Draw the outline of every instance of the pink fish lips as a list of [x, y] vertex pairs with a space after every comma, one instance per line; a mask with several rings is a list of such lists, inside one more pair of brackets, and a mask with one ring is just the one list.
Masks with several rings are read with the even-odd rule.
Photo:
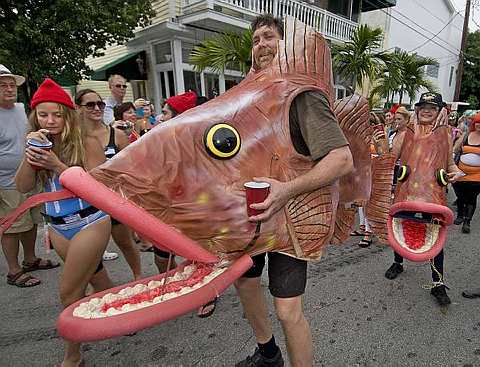
[[200, 306], [215, 298], [252, 266], [252, 260], [247, 254], [234, 261], [220, 261], [214, 264], [209, 264], [187, 261], [166, 274], [161, 274], [107, 290], [82, 299], [67, 307], [60, 316], [57, 323], [57, 327], [61, 336], [68, 340], [78, 342], [96, 341], [129, 334], [174, 318], [196, 309]]
[[436, 256], [442, 249], [446, 240], [447, 226], [453, 224], [453, 213], [448, 207], [436, 204], [417, 201], [404, 201], [393, 204], [390, 210], [389, 217], [387, 225], [388, 229], [388, 239], [391, 246], [397, 253], [408, 260], [420, 262], [426, 261]]

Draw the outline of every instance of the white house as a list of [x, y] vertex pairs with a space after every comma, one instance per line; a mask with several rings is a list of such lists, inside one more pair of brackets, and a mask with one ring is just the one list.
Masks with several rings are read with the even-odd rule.
[[[248, 28], [252, 19], [259, 14], [268, 12], [278, 16], [291, 15], [320, 30], [325, 37], [333, 42], [343, 42], [349, 39], [352, 31], [357, 28], [361, 12], [395, 5], [395, 0], [357, 0], [310, 0], [306, 1], [292, 0], [157, 0], [152, 2], [157, 14], [149, 27], [136, 30], [135, 37], [126, 44], [111, 47], [106, 50], [105, 56], [87, 60], [88, 64], [95, 72], [90, 81], [82, 81], [79, 87], [92, 87], [105, 96], [109, 94], [105, 81], [109, 75], [118, 73], [128, 78], [131, 86], [127, 99], [145, 96], [154, 101], [157, 108], [164, 98], [192, 89], [210, 98], [238, 84], [242, 77], [238, 70], [226, 70], [222, 75], [206, 69], [203, 73], [195, 72], [193, 67], [189, 62], [189, 55], [195, 44], [226, 30], [240, 31]], [[337, 92], [339, 97], [343, 97], [344, 89], [338, 85]]]
[[431, 57], [438, 60], [439, 66], [426, 66], [426, 74], [442, 94], [445, 101], [453, 101], [459, 59], [464, 17], [462, 12], [457, 12], [453, 6], [450, 0], [397, 0], [396, 5], [393, 7], [377, 10], [362, 14], [361, 22], [373, 26], [381, 27], [385, 33], [383, 48], [387, 50], [402, 50], [410, 52], [416, 52], [419, 56]]

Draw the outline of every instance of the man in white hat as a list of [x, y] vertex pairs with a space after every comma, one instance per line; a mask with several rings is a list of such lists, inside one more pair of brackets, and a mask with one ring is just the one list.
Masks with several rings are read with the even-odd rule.
[[[0, 217], [3, 217], [13, 211], [25, 200], [25, 196], [17, 191], [14, 180], [16, 171], [22, 160], [24, 151], [27, 120], [23, 104], [17, 102], [17, 87], [25, 82], [25, 78], [10, 72], [5, 66], [0, 64], [0, 155], [2, 159], [0, 165]], [[37, 232], [37, 224], [41, 223], [42, 219], [38, 209], [33, 209], [21, 217], [2, 235], [1, 242], [8, 268], [7, 283], [19, 287], [31, 287], [40, 284], [40, 280], [26, 273], [34, 270], [50, 269], [60, 265], [49, 260], [37, 258], [35, 254], [35, 243]], [[18, 262], [19, 246], [20, 240], [23, 247], [24, 259], [21, 267]]]

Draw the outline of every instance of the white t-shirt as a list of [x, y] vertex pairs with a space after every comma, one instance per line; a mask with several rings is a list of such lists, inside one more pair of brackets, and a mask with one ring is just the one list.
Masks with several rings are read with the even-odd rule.
[[27, 118], [23, 103], [15, 103], [14, 107], [10, 109], [0, 108], [0, 187], [3, 189], [16, 189], [14, 178], [17, 170], [23, 158], [25, 147], [25, 137], [27, 129]]
[[103, 116], [103, 121], [106, 125], [110, 125], [114, 120], [114, 112], [113, 110], [115, 106], [119, 104], [115, 99], [110, 96], [106, 98], [104, 102], [106, 104]]

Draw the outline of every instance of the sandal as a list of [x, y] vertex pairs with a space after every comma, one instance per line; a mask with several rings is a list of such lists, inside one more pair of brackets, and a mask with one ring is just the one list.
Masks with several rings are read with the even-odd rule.
[[357, 230], [352, 231], [350, 234], [350, 236], [364, 236], [365, 234], [365, 225], [359, 225], [359, 229]]
[[23, 272], [30, 272], [38, 270], [46, 270], [55, 268], [60, 266], [60, 263], [55, 263], [48, 259], [37, 258], [35, 261], [30, 263], [25, 261], [22, 262], [22, 268]]
[[142, 247], [138, 250], [141, 252], [154, 252], [153, 246], [149, 246], [151, 247]]
[[373, 234], [366, 234], [365, 236], [358, 244], [359, 247], [364, 248], [370, 247], [373, 242], [372, 235]]
[[23, 270], [21, 270], [15, 274], [7, 274], [7, 284], [19, 287], [20, 288], [24, 288], [38, 286], [36, 285], [42, 284], [40, 280], [28, 274], [25, 274]]
[[206, 318], [212, 315], [215, 312], [218, 296], [211, 301], [205, 304], [198, 309], [197, 316], [200, 318]]

